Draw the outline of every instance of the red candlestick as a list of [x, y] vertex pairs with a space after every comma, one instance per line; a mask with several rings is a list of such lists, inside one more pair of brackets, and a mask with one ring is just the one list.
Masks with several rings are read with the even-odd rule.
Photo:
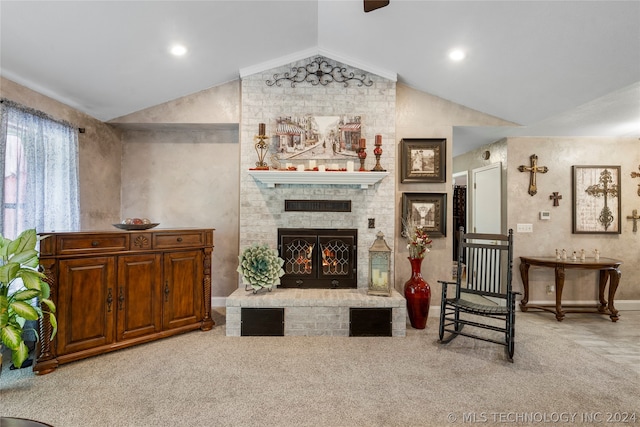
[[360, 139], [359, 148], [365, 149], [363, 148], [366, 148], [366, 140], [365, 138], [362, 138]]
[[382, 136], [380, 135], [376, 135], [375, 138], [375, 146], [381, 146], [382, 144]]
[[259, 130], [258, 135], [265, 135], [265, 124], [263, 123], [259, 123]]

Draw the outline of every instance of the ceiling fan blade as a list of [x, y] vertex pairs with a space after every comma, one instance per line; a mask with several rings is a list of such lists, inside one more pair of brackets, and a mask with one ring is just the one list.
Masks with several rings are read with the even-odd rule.
[[364, 0], [364, 12], [369, 12], [386, 6], [389, 5], [390, 0]]

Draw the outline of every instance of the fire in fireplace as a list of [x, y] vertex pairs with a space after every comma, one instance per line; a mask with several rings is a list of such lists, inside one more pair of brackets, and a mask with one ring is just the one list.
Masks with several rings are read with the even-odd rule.
[[278, 232], [278, 249], [280, 257], [284, 259], [284, 267], [285, 274], [281, 279], [280, 287], [291, 288], [357, 288], [357, 229], [318, 229], [302, 228], [290, 229], [280, 228]]

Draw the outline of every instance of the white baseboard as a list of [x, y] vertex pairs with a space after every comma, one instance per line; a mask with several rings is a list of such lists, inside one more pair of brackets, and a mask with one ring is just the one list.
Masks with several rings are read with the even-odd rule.
[[[640, 310], [640, 300], [615, 300], [615, 308], [619, 311], [635, 311]], [[596, 305], [596, 302], [592, 300], [586, 301], [572, 301], [562, 301], [562, 306], [579, 305]], [[531, 305], [545, 305], [554, 304], [554, 301], [529, 301], [528, 304]], [[520, 308], [519, 302], [517, 305], [518, 309]]]
[[[620, 311], [640, 311], [640, 300], [615, 300], [615, 307]], [[226, 297], [211, 297], [212, 307], [226, 307]], [[440, 305], [435, 306], [430, 306], [429, 317], [439, 317], [440, 309]], [[595, 301], [563, 301], [563, 305], [580, 304], [595, 304]], [[553, 301], [529, 301], [529, 304], [553, 304]], [[516, 307], [519, 311], [519, 302]]]

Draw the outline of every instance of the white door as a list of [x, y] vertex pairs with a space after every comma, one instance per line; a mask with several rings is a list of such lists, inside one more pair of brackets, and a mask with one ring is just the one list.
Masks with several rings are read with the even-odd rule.
[[501, 163], [499, 162], [484, 167], [472, 170], [473, 186], [472, 210], [473, 232], [497, 234], [501, 233], [501, 212], [502, 208], [501, 201]]

